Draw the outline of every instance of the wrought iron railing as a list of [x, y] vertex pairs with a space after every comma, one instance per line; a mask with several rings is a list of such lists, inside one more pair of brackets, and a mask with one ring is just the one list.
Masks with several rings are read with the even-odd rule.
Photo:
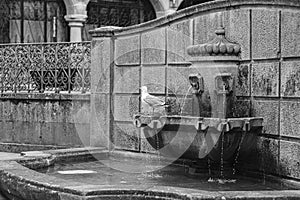
[[10, 44], [0, 45], [0, 81], [1, 93], [36, 92], [42, 93], [47, 92], [54, 92], [58, 93], [64, 91], [69, 93], [74, 92], [80, 92], [84, 93], [90, 90], [90, 74], [91, 52], [91, 42], [81, 42], [79, 43], [58, 43], [26, 44]]

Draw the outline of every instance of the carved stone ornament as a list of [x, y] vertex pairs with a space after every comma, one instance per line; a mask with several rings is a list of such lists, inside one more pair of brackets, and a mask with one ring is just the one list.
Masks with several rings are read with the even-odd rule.
[[215, 31], [215, 32], [217, 36], [212, 40], [206, 43], [197, 45], [194, 45], [187, 48], [187, 53], [191, 56], [195, 57], [196, 56], [212, 56], [210, 55], [218, 56], [222, 56], [226, 55], [233, 56], [237, 56], [241, 53], [241, 48], [239, 44], [233, 43], [229, 41], [225, 38], [225, 32], [224, 28], [221, 28]]

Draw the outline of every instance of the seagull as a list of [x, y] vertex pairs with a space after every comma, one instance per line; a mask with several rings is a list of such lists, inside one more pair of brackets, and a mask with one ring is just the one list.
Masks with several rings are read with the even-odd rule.
[[141, 100], [146, 103], [151, 107], [152, 107], [153, 111], [154, 114], [154, 109], [158, 107], [164, 106], [168, 106], [162, 99], [155, 96], [151, 95], [147, 92], [147, 88], [146, 86], [142, 86], [141, 89], [142, 94], [141, 95]]

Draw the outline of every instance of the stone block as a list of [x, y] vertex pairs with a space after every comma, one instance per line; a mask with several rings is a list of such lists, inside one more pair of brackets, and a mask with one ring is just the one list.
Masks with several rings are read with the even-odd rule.
[[115, 56], [116, 64], [119, 65], [130, 65], [134, 64], [136, 65], [140, 64], [140, 37], [139, 35], [135, 35], [133, 36], [123, 37], [119, 38], [115, 41], [116, 49], [116, 58]]
[[138, 67], [117, 67], [116, 65], [114, 72], [114, 93], [137, 93], [139, 92], [140, 74], [140, 68]]
[[110, 99], [109, 101], [110, 96], [105, 94], [92, 94], [91, 97], [91, 109], [90, 114], [91, 112], [90, 133], [90, 142], [91, 146], [102, 146], [107, 147], [109, 146], [110, 130], [110, 114], [111, 110], [110, 105]]
[[175, 63], [186, 62], [190, 60], [189, 56], [187, 53], [187, 47], [191, 45], [193, 40], [192, 35], [192, 28], [191, 24], [192, 24], [191, 20], [187, 20], [179, 23], [173, 24], [171, 24], [167, 29], [167, 51], [168, 63]]
[[0, 124], [2, 128], [0, 130], [0, 141], [3, 142], [10, 142], [8, 143], [14, 142], [14, 124], [13, 122], [5, 121], [1, 121]]
[[282, 16], [281, 21], [281, 39], [282, 49], [281, 49], [283, 58], [284, 57], [299, 56], [300, 54], [300, 12], [282, 11], [281, 16]]
[[112, 67], [113, 61], [113, 49], [112, 42], [110, 38], [104, 38], [97, 40], [98, 39], [93, 40], [92, 44], [91, 57], [92, 57], [91, 62], [91, 93], [109, 93], [110, 83], [110, 70], [113, 66]]
[[261, 164], [260, 170], [267, 173], [278, 174], [279, 172], [279, 165], [278, 161], [279, 159], [279, 141], [274, 139], [264, 138], [260, 138], [260, 139], [258, 142], [259, 153], [259, 157]]
[[165, 75], [166, 69], [165, 67], [142, 67], [142, 71], [141, 84], [143, 86], [147, 86], [148, 90], [149, 93], [164, 94], [165, 92], [166, 79]]
[[13, 116], [14, 110], [14, 104], [13, 104], [9, 101], [4, 101], [3, 104], [3, 111], [2, 109], [3, 115], [3, 121], [14, 121], [14, 114]]
[[84, 101], [72, 101], [72, 105], [70, 109], [70, 112], [68, 116], [66, 116], [67, 118], [67, 122], [74, 123], [79, 123], [77, 124], [84, 123], [89, 123], [90, 121], [90, 102]]
[[299, 179], [300, 177], [300, 165], [299, 161], [300, 153], [300, 144], [296, 142], [292, 142], [281, 140], [280, 143], [280, 160], [279, 158], [281, 169], [281, 175]]
[[190, 84], [189, 79], [188, 80], [190, 74], [198, 73], [198, 70], [194, 68], [186, 67], [168, 67], [167, 70], [167, 84], [168, 94], [177, 95], [186, 95], [188, 92], [190, 88]]
[[287, 136], [300, 138], [300, 124], [299, 126], [300, 118], [300, 102], [298, 101], [281, 101], [280, 112], [280, 134], [283, 136]]
[[90, 132], [91, 134], [90, 127], [91, 129], [90, 123], [73, 123], [74, 125], [76, 137], [76, 141], [79, 141], [80, 139], [79, 145], [83, 145], [85, 147], [89, 147], [90, 145]]
[[167, 101], [169, 106], [167, 109], [167, 113], [170, 115], [184, 115], [193, 116], [193, 101], [190, 95], [185, 98], [173, 97], [167, 97]]
[[216, 13], [211, 13], [199, 16], [200, 17], [195, 18], [194, 38], [194, 44], [202, 44], [207, 42], [215, 38], [216, 35], [215, 32], [220, 26], [220, 21], [222, 17], [223, 13], [224, 12], [214, 12]]
[[45, 118], [46, 120], [45, 116], [46, 116], [44, 111], [46, 106], [46, 102], [44, 101], [45, 102], [41, 102], [41, 103], [36, 105], [36, 109], [35, 113], [37, 121], [40, 122], [45, 122]]
[[166, 62], [165, 54], [166, 48], [166, 33], [165, 28], [161, 28], [156, 30], [148, 32], [142, 34], [141, 38], [142, 42], [141, 49], [142, 47], [142, 63], [145, 64], [165, 64]]
[[236, 88], [236, 96], [249, 96], [250, 94], [250, 79], [251, 75], [250, 72], [250, 68], [249, 64], [240, 64], [238, 68], [238, 74], [237, 78], [235, 82]]
[[248, 169], [255, 171], [259, 171], [263, 173], [267, 173], [278, 174], [279, 172], [279, 141], [274, 139], [266, 138], [262, 137], [258, 137], [256, 143], [256, 148], [250, 152], [246, 152], [244, 153], [248, 153], [247, 156], [239, 158], [239, 162], [243, 164], [244, 168]]
[[52, 108], [51, 110], [52, 106], [50, 101], [48, 101], [44, 103], [44, 108], [43, 106], [42, 110], [44, 117], [45, 122], [53, 122], [52, 115], [51, 117]]
[[225, 36], [229, 41], [240, 44], [241, 46], [241, 59], [244, 60], [249, 60], [250, 58], [250, 11], [247, 9], [234, 9], [224, 13], [225, 17]]
[[279, 52], [279, 12], [278, 10], [266, 9], [256, 9], [252, 11], [252, 58], [257, 59], [276, 58]]
[[275, 63], [263, 63], [253, 64], [252, 71], [252, 94], [255, 96], [270, 96], [275, 97], [279, 96], [279, 64], [274, 62]]
[[114, 125], [112, 138], [113, 142], [115, 148], [125, 150], [132, 150], [139, 151], [139, 129], [134, 126], [133, 123], [119, 123], [115, 122]]
[[53, 126], [53, 128], [55, 136], [55, 145], [72, 146], [82, 146], [81, 138], [78, 136], [76, 128], [74, 123], [51, 123], [51, 126]]
[[55, 145], [55, 136], [56, 136], [55, 132], [55, 128], [59, 129], [56, 127], [57, 125], [57, 123], [55, 123], [55, 126], [51, 122], [46, 122], [41, 124], [40, 131], [39, 139], [40, 139], [39, 143], [45, 145]]
[[295, 62], [282, 62], [281, 71], [281, 96], [286, 97], [300, 97], [300, 62]]
[[251, 116], [256, 117], [263, 117], [263, 125], [264, 133], [267, 134], [278, 135], [279, 133], [278, 120], [279, 122], [279, 102], [277, 101], [270, 101], [272, 100], [267, 101], [257, 100], [252, 102], [252, 111]]
[[114, 109], [113, 116], [114, 120], [121, 121], [129, 121], [131, 122], [133, 118], [133, 115], [139, 113], [139, 97], [136, 95], [127, 96], [115, 95], [114, 98]]
[[15, 129], [15, 134], [19, 134], [20, 141], [21, 143], [34, 144], [39, 144], [40, 142], [40, 137], [41, 123], [37, 122], [21, 122], [19, 127], [16, 126], [14, 127], [20, 129], [18, 130]]
[[234, 102], [233, 111], [233, 117], [250, 117], [250, 111], [251, 105], [249, 100], [238, 100]]
[[145, 137], [143, 133], [141, 133], [141, 152], [152, 153], [154, 154], [157, 153], [159, 152], [153, 148], [150, 144]]

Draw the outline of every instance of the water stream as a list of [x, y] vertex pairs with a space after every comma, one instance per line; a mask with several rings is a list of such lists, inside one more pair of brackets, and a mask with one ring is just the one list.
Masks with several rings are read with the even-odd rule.
[[189, 92], [192, 88], [192, 86], [190, 86], [187, 92], [184, 97], [182, 105], [180, 108], [180, 115], [182, 115], [183, 109], [185, 105], [186, 99], [189, 93]]

